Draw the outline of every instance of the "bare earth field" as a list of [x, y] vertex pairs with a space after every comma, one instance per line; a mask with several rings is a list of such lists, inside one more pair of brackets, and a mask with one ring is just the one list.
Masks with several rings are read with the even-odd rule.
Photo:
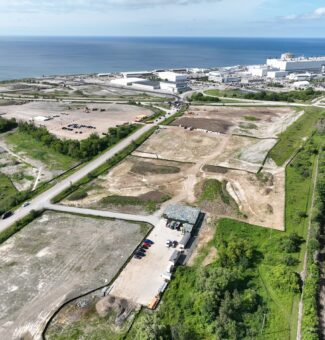
[[214, 152], [217, 147], [225, 138], [225, 137], [216, 133], [206, 133], [199, 131], [191, 131], [176, 127], [171, 127], [166, 129], [160, 129], [144, 143], [140, 146], [134, 154], [136, 155], [141, 154], [146, 157], [170, 160], [181, 162], [190, 162], [195, 163], [201, 160], [203, 160]]
[[247, 135], [262, 138], [273, 138], [296, 120], [300, 116], [294, 109], [288, 108], [263, 108], [254, 107], [250, 108], [244, 107], [222, 107], [200, 106], [191, 106], [189, 109], [187, 114], [173, 122], [172, 125], [192, 128], [224, 133], [230, 133], [242, 135]]
[[[170, 160], [182, 162], [202, 163], [250, 171], [251, 172], [257, 172], [261, 166], [268, 152], [276, 144], [276, 139], [258, 139], [244, 136], [228, 135], [223, 135], [215, 133], [208, 133], [201, 131], [192, 131], [177, 127], [173, 127], [160, 130], [150, 138], [133, 154], [146, 157]], [[224, 145], [221, 150], [220, 145]]]
[[[100, 135], [107, 132], [108, 128], [135, 121], [135, 118], [140, 115], [149, 115], [153, 113], [150, 110], [135, 106], [118, 104], [88, 104], [87, 106], [83, 104], [70, 106], [66, 104], [57, 102], [33, 102], [21, 105], [10, 105], [2, 107], [5, 119], [14, 118], [18, 120], [29, 121], [34, 120], [35, 124], [45, 126], [52, 133], [61, 138], [78, 139], [78, 140], [87, 138], [92, 133], [96, 132]], [[85, 125], [87, 127], [78, 128], [74, 128], [70, 131], [62, 128], [66, 128], [71, 124]], [[39, 116], [50, 117], [49, 121], [39, 121], [34, 119]], [[91, 126], [95, 128], [89, 128]]]
[[109, 283], [122, 266], [143, 237], [147, 229], [137, 224], [123, 221], [99, 219], [47, 212], [0, 246], [0, 279], [1, 283], [0, 300], [0, 339], [18, 339], [28, 334], [34, 339], [39, 339], [44, 326], [49, 317], [67, 300], [80, 295]]
[[[284, 170], [280, 168], [269, 169], [267, 174], [257, 175], [252, 172], [222, 168], [212, 165], [210, 160], [215, 158], [217, 151], [222, 159], [229, 159], [228, 151], [230, 143], [215, 149], [215, 153], [196, 163], [186, 163], [130, 156], [106, 174], [91, 182], [88, 186], [84, 188], [87, 192], [87, 196], [81, 199], [72, 200], [68, 198], [61, 202], [66, 205], [81, 207], [143, 214], [147, 213], [143, 207], [121, 206], [105, 206], [100, 201], [109, 195], [114, 195], [132, 197], [141, 197], [141, 195], [151, 195], [158, 192], [166, 194], [172, 198], [168, 201], [162, 204], [162, 208], [171, 203], [183, 202], [189, 204], [196, 204], [197, 199], [196, 186], [206, 179], [212, 178], [222, 181], [228, 181], [227, 190], [236, 202], [246, 221], [250, 223], [281, 230], [284, 226]], [[220, 206], [214, 201], [214, 208], [210, 211], [214, 216], [234, 216], [232, 208], [225, 205]], [[240, 145], [240, 141], [236, 140], [244, 137], [233, 136], [235, 145]], [[179, 152], [176, 147], [175, 152]], [[174, 131], [170, 129], [165, 131]]]
[[220, 181], [227, 181], [226, 187], [228, 192], [236, 202], [242, 214], [246, 217], [245, 221], [251, 224], [280, 230], [284, 230], [285, 196], [285, 171], [282, 167], [272, 172], [262, 172], [258, 175], [236, 170], [228, 170], [225, 173], [216, 171], [216, 172], [208, 171], [202, 176], [206, 179], [211, 177]]
[[66, 205], [88, 208], [92, 208], [125, 212], [135, 212], [145, 214], [144, 207], [119, 206], [105, 205], [100, 202], [105, 197], [113, 195], [132, 197], [154, 197], [159, 194], [174, 196], [178, 195], [182, 190], [187, 171], [191, 166], [191, 164], [182, 163], [160, 160], [149, 159], [130, 156], [107, 173], [92, 181], [87, 187], [87, 197], [77, 200], [65, 199], [62, 203]]

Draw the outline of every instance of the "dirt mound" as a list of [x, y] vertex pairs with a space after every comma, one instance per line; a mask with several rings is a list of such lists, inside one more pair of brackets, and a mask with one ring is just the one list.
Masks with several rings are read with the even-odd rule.
[[139, 196], [138, 197], [139, 200], [147, 202], [148, 201], [162, 202], [166, 201], [167, 198], [165, 193], [158, 191], [151, 191], [149, 192]]
[[134, 304], [130, 303], [125, 299], [118, 298], [110, 295], [109, 295], [99, 300], [96, 304], [96, 310], [99, 316], [101, 317], [105, 317], [111, 313], [117, 314], [116, 315], [116, 319], [117, 321], [126, 318], [134, 308]]
[[219, 173], [224, 174], [228, 172], [228, 169], [223, 167], [211, 165], [206, 165], [203, 167], [203, 171], [214, 173]]
[[149, 162], [143, 161], [139, 161], [132, 166], [131, 171], [137, 174], [143, 175], [150, 174], [172, 174], [179, 173], [181, 168], [173, 166], [159, 165]]
[[180, 118], [174, 121], [171, 125], [176, 126], [181, 126], [186, 128], [201, 129], [214, 132], [227, 133], [229, 129], [233, 126], [233, 124], [227, 121], [219, 119], [194, 118], [189, 118], [183, 117], [185, 118]]

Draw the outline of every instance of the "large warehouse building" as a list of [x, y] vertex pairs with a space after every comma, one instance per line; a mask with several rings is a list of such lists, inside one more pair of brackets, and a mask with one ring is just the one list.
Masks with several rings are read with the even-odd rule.
[[278, 69], [282, 71], [293, 72], [304, 72], [308, 71], [321, 72], [325, 67], [325, 57], [312, 57], [308, 58], [302, 57], [296, 57], [290, 53], [282, 54], [281, 58], [277, 58], [267, 59], [267, 66], [273, 68]]

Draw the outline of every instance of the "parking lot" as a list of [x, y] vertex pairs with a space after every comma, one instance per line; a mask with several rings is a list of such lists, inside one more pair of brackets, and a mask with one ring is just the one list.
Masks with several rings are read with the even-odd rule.
[[114, 283], [111, 291], [110, 292], [111, 295], [127, 299], [139, 304], [146, 306], [152, 301], [159, 292], [160, 288], [164, 285], [165, 281], [163, 273], [167, 272], [170, 258], [175, 250], [173, 247], [167, 248], [166, 245], [167, 240], [180, 242], [183, 236], [181, 232], [166, 227], [166, 220], [162, 218], [152, 231], [148, 237], [153, 243], [151, 247], [146, 251], [146, 255], [140, 259], [132, 258], [128, 264]]

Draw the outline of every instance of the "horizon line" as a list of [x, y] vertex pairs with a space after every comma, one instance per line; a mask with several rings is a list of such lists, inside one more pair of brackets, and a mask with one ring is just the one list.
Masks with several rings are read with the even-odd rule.
[[46, 35], [30, 34], [26, 35], [20, 34], [3, 34], [5, 35], [0, 34], [0, 38], [15, 38], [13, 37], [22, 38], [56, 38], [176, 38], [174, 39], [181, 38], [209, 38], [232, 39], [325, 39], [325, 37], [309, 36], [234, 36], [225, 36], [217, 35], [213, 36], [205, 35], [195, 35], [191, 36], [185, 35], [172, 35], [174, 36], [168, 35], [54, 35], [50, 34]]

